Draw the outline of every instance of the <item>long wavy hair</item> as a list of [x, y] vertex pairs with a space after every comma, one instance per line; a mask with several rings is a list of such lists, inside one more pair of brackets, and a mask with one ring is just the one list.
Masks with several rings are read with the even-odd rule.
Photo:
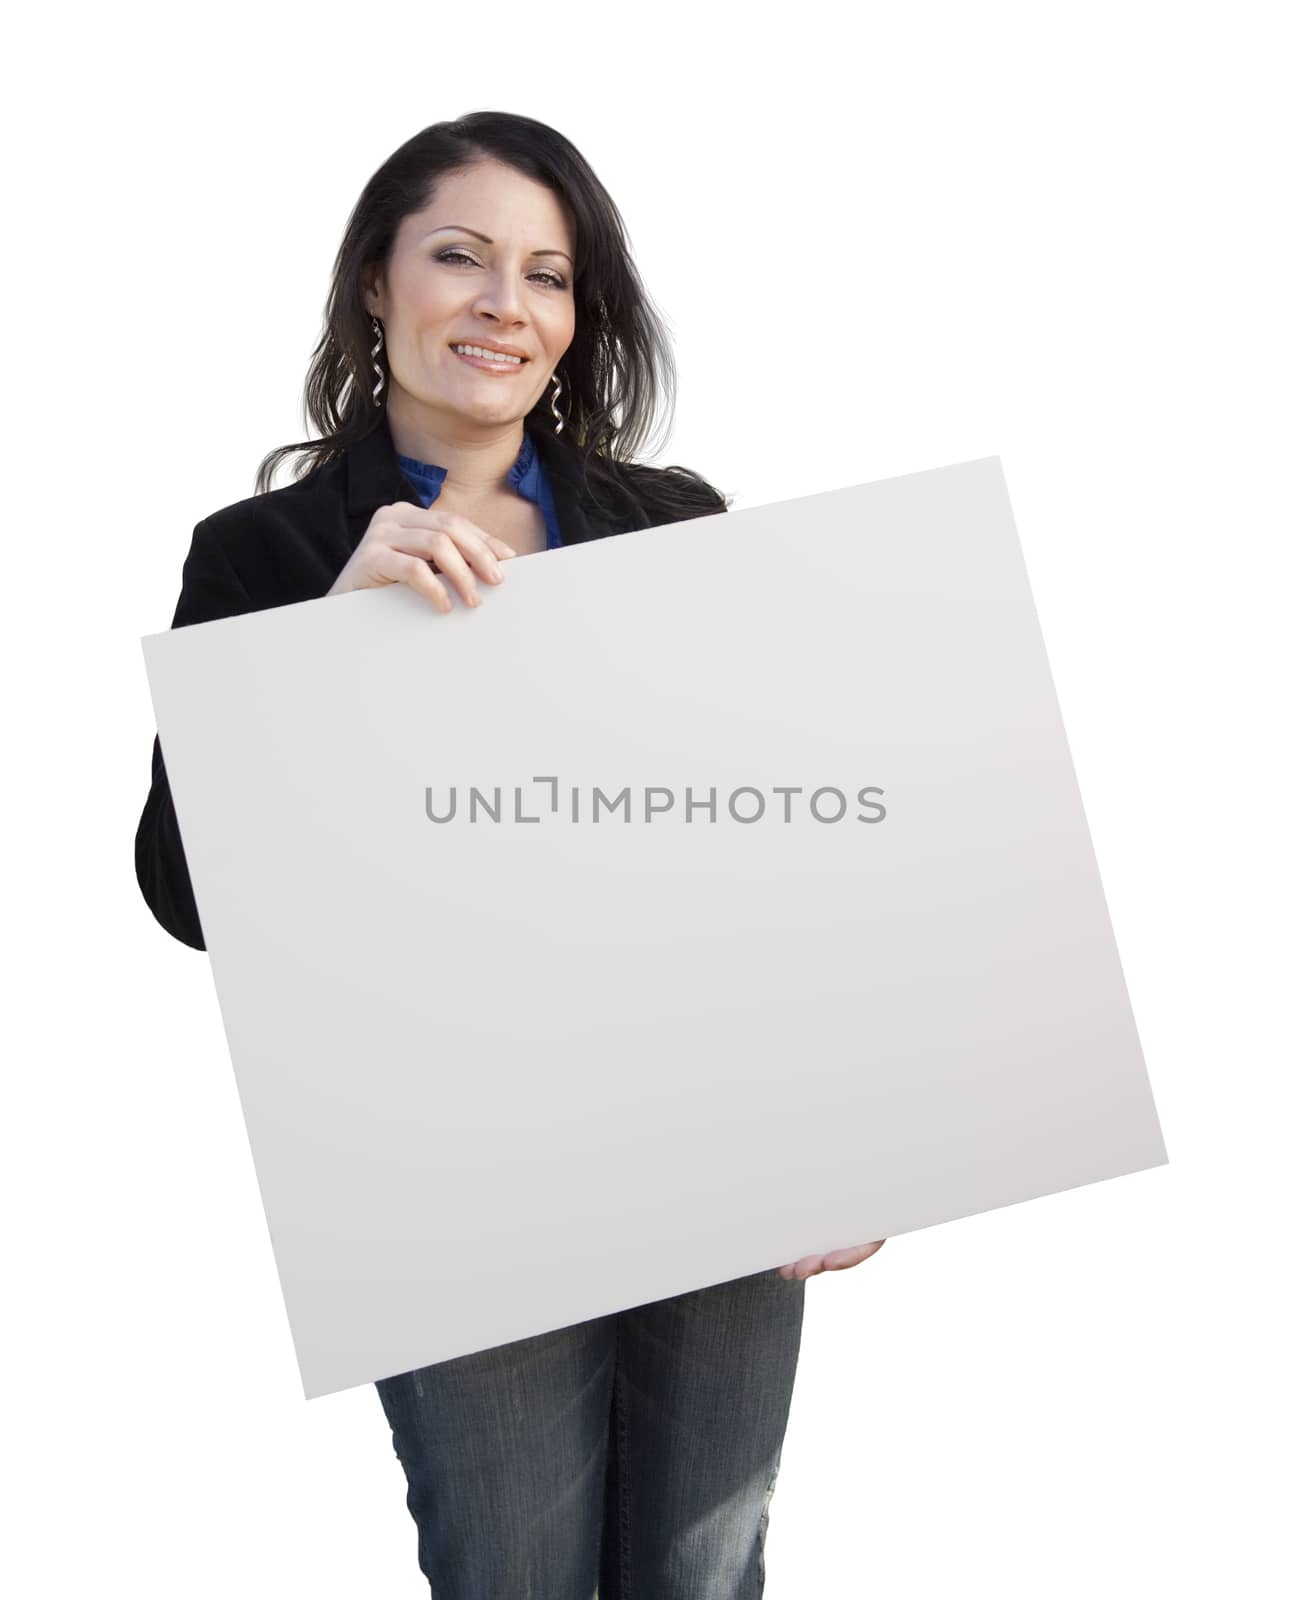
[[[390, 155], [367, 182], [348, 220], [335, 262], [320, 337], [309, 366], [303, 397], [305, 425], [320, 436], [271, 450], [258, 467], [254, 492], [266, 493], [282, 460], [299, 455], [293, 478], [300, 481], [372, 432], [382, 414], [372, 398], [372, 330], [361, 282], [368, 268], [388, 263], [400, 222], [431, 204], [440, 179], [489, 158], [510, 166], [556, 193], [575, 230], [575, 334], [557, 370], [562, 380], [563, 437], [578, 448], [583, 475], [637, 488], [640, 495], [671, 518], [719, 496], [700, 475], [684, 467], [653, 468], [634, 460], [652, 438], [660, 448], [673, 407], [677, 379], [670, 341], [635, 268], [621, 214], [583, 156], [564, 136], [538, 120], [503, 112], [480, 111], [424, 128]], [[554, 428], [547, 389], [525, 419], [526, 427]]]

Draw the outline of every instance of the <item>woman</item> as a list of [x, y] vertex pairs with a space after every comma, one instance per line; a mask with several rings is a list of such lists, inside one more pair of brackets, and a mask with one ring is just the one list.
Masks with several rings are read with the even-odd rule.
[[[720, 511], [725, 500], [696, 473], [633, 462], [674, 373], [667, 338], [645, 299], [614, 205], [578, 151], [554, 130], [528, 118], [484, 112], [427, 128], [393, 154], [367, 184], [347, 226], [305, 397], [320, 438], [275, 450], [260, 465], [255, 496], [219, 511], [196, 526], [173, 626], [380, 585], [408, 583], [440, 613], [480, 603], [479, 586], [501, 584], [518, 556]], [[787, 1421], [803, 1319], [804, 1278], [865, 1260], [879, 1240], [392, 1377], [377, 1385], [407, 1480], [422, 1569], [438, 1596], [584, 1600], [599, 1582], [602, 1600], [725, 1600], [762, 1591], [764, 1534]], [[141, 892], [163, 927], [194, 948], [205, 948], [157, 738], [152, 786], [135, 841]], [[271, 491], [274, 466], [290, 453], [301, 454], [297, 482]]]

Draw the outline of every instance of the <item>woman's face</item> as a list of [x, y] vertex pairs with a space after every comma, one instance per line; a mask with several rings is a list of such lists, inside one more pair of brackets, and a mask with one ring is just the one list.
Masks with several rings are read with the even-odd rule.
[[[389, 403], [419, 422], [424, 407], [432, 423], [478, 424], [491, 428], [522, 419], [538, 401], [574, 335], [573, 232], [559, 199], [548, 188], [497, 161], [483, 161], [468, 169], [443, 176], [432, 204], [401, 222], [386, 271], [369, 282], [364, 296], [368, 311], [383, 323], [390, 378]], [[453, 346], [477, 345], [511, 351], [523, 359], [498, 364], [459, 352]]]

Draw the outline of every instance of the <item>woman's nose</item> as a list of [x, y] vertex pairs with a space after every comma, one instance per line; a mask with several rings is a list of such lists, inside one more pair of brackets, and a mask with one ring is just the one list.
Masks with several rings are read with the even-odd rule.
[[523, 304], [520, 287], [514, 275], [496, 274], [485, 282], [476, 310], [492, 315], [499, 320], [519, 320]]

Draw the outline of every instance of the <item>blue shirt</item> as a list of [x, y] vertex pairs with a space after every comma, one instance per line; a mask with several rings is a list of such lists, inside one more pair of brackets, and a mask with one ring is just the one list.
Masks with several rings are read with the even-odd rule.
[[[548, 550], [561, 547], [562, 539], [550, 483], [530, 433], [526, 427], [520, 451], [508, 474], [508, 484], [524, 498], [538, 505], [545, 517]], [[401, 454], [396, 454], [400, 467], [427, 508], [438, 497], [448, 469]]]

